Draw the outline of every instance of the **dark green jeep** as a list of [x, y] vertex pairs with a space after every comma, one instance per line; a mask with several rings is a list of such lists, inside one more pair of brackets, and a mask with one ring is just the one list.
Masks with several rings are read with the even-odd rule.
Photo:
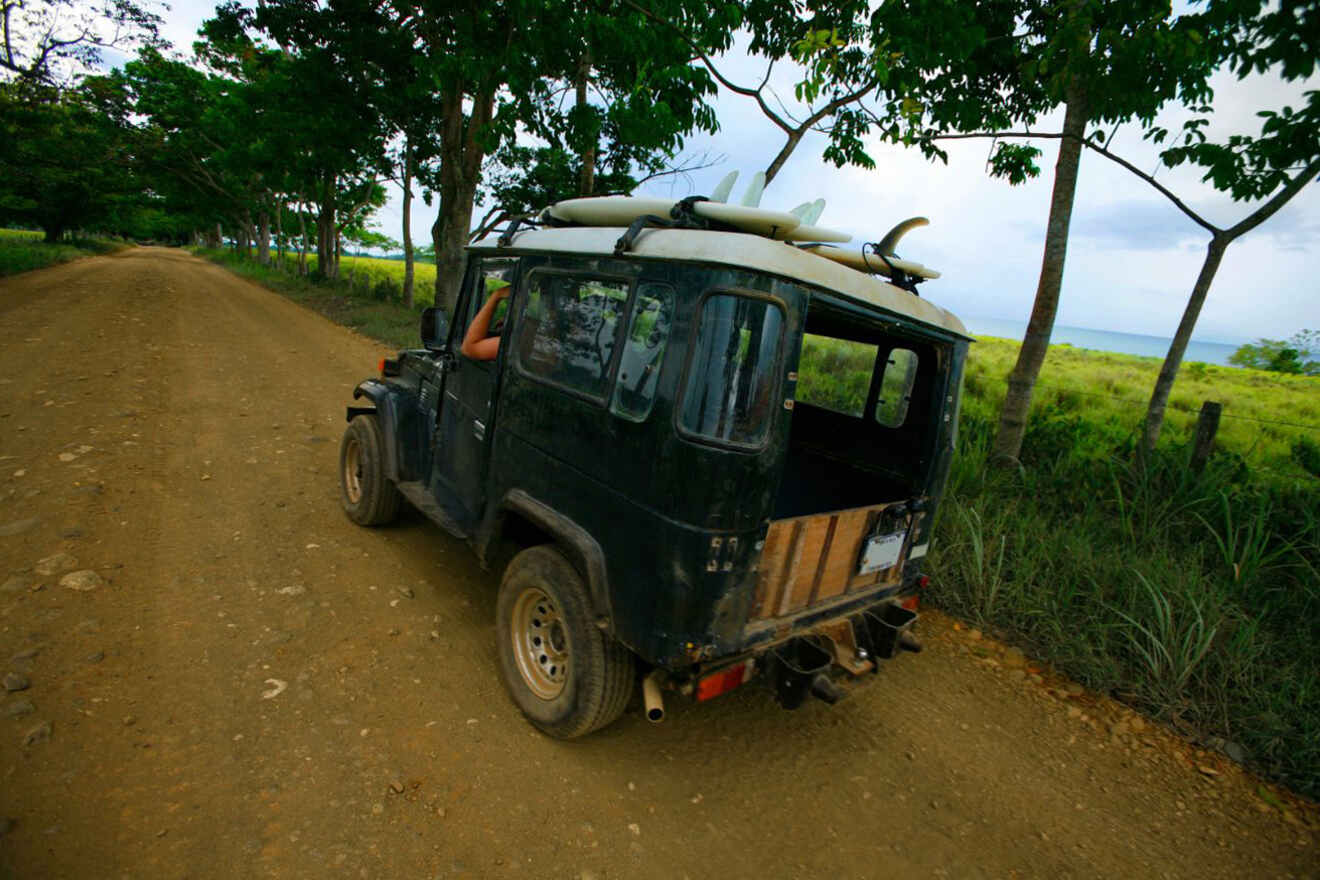
[[[556, 737], [580, 737], [621, 715], [640, 678], [647, 717], [661, 719], [664, 691], [704, 700], [757, 678], [766, 681], [784, 707], [798, 707], [809, 693], [833, 703], [840, 680], [867, 675], [902, 649], [919, 650], [910, 628], [932, 521], [953, 450], [961, 374], [969, 340], [960, 321], [913, 292], [779, 240], [729, 231], [655, 228], [624, 242], [617, 227], [538, 228], [472, 245], [454, 322], [429, 309], [422, 321], [423, 349], [405, 351], [356, 388], [341, 449], [342, 498], [350, 518], [366, 526], [390, 521], [404, 498], [447, 531], [467, 541], [486, 567], [505, 561], [496, 618], [502, 677], [513, 700], [535, 726]], [[464, 333], [492, 290], [508, 282], [513, 292], [490, 326], [501, 339], [494, 361], [471, 360], [459, 352]]]

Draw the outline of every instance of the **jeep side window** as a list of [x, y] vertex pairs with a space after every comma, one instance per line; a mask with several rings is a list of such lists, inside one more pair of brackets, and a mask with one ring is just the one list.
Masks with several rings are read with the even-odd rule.
[[895, 348], [890, 353], [881, 376], [881, 388], [875, 411], [875, 418], [878, 423], [891, 428], [898, 428], [905, 422], [913, 388], [917, 374], [918, 359], [916, 353], [907, 348]]
[[644, 283], [639, 286], [628, 332], [625, 338], [611, 404], [611, 413], [636, 422], [644, 422], [651, 410], [663, 357], [667, 344], [673, 313], [673, 290], [668, 284]]
[[629, 282], [548, 272], [532, 273], [527, 286], [527, 301], [517, 335], [516, 344], [518, 363], [525, 372], [552, 384], [598, 399], [604, 399], [622, 314], [629, 292]]
[[716, 441], [746, 446], [759, 445], [764, 439], [777, 404], [778, 364], [784, 318], [781, 308], [773, 301], [730, 293], [719, 293], [707, 297], [701, 308], [695, 344], [680, 406], [680, 428], [692, 434]]
[[799, 377], [795, 392], [796, 402], [817, 406], [857, 418], [863, 417], [879, 350], [876, 344], [812, 334], [804, 334], [798, 370]]
[[[517, 261], [509, 258], [482, 260], [478, 268], [477, 277], [477, 287], [468, 301], [459, 330], [459, 341], [493, 291], [511, 282]], [[489, 326], [488, 336], [501, 336], [508, 314], [508, 300], [497, 305]]]

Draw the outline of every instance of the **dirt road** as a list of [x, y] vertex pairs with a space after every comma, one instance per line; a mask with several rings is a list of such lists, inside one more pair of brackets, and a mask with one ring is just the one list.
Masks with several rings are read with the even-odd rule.
[[[467, 549], [412, 513], [394, 527], [367, 531], [351, 524], [337, 506], [336, 449], [352, 385], [372, 372], [381, 347], [180, 251], [140, 249], [0, 281], [0, 664], [18, 689], [0, 699], [0, 873], [9, 877], [506, 877], [568, 878], [993, 877], [1273, 877], [1317, 875], [1315, 820], [1215, 756], [1190, 754], [1167, 735], [1049, 677], [1038, 682], [1018, 658], [932, 615], [923, 621], [927, 652], [894, 661], [877, 680], [833, 708], [815, 702], [788, 714], [756, 687], [692, 709], [672, 701], [665, 724], [650, 726], [636, 712], [592, 738], [567, 744], [543, 738], [524, 722], [501, 691], [493, 654], [494, 575], [481, 571]], [[60, 584], [67, 571], [93, 571], [80, 590]]]

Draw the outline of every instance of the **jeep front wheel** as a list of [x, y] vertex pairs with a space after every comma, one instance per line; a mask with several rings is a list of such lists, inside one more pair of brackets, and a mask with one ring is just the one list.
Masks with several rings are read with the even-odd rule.
[[569, 739], [585, 735], [616, 720], [627, 705], [633, 688], [634, 668], [632, 654], [593, 624], [587, 591], [580, 575], [555, 547], [540, 545], [521, 552], [508, 565], [501, 584], [497, 602], [497, 638], [502, 679], [512, 699], [533, 725], [555, 738]]
[[384, 464], [384, 442], [376, 417], [369, 415], [357, 415], [350, 422], [341, 441], [339, 463], [342, 505], [347, 514], [357, 524], [367, 526], [385, 524], [396, 518], [402, 497], [397, 488], [386, 475]]

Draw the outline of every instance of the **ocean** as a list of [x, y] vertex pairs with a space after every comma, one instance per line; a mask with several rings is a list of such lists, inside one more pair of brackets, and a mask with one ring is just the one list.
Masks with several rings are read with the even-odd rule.
[[[1167, 354], [1171, 338], [1056, 325], [1051, 335], [1051, 344], [1068, 344], [1079, 348], [1154, 357], [1162, 360]], [[972, 334], [998, 337], [1020, 341], [1025, 333], [1026, 322], [970, 316], [961, 316]], [[1228, 357], [1239, 347], [1234, 344], [1193, 340], [1188, 345], [1183, 361], [1229, 366]]]

